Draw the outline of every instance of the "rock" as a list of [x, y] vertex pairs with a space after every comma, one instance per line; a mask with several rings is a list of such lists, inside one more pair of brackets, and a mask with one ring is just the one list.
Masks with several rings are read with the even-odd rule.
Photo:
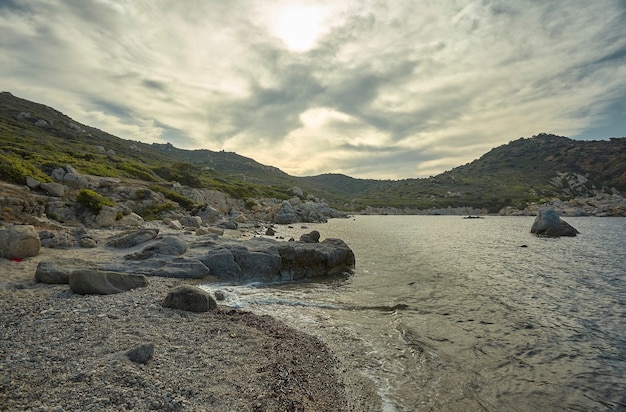
[[126, 227], [129, 226], [136, 226], [138, 227], [143, 225], [144, 221], [142, 217], [137, 214], [133, 212], [129, 214], [124, 216], [118, 221], [118, 225]]
[[11, 225], [7, 227], [0, 229], [0, 257], [9, 258], [23, 258], [37, 256], [40, 252], [41, 244], [39, 236], [32, 225]]
[[45, 212], [48, 217], [55, 220], [59, 222], [65, 223], [77, 220], [76, 219], [75, 209], [69, 204], [61, 200], [54, 200], [46, 203], [46, 208]]
[[148, 343], [146, 344], [142, 344], [135, 347], [127, 352], [126, 354], [129, 360], [135, 363], [146, 364], [153, 357], [154, 353], [154, 343]]
[[266, 236], [274, 236], [275, 234], [275, 232], [272, 227], [268, 227], [265, 233]]
[[200, 260], [205, 266], [209, 268], [211, 274], [215, 275], [221, 280], [239, 280], [241, 272], [240, 266], [235, 262], [233, 254], [227, 248], [219, 248], [217, 249], [209, 250], [206, 256], [200, 258]]
[[101, 227], [110, 227], [115, 225], [117, 221], [117, 216], [118, 212], [116, 208], [109, 206], [103, 206], [97, 216], [95, 220], [97, 224]]
[[129, 260], [144, 260], [152, 257], [156, 255], [179, 256], [186, 252], [187, 248], [186, 244], [182, 239], [172, 236], [168, 236], [152, 244], [147, 246], [141, 251], [131, 255], [127, 255], [125, 258]]
[[174, 288], [170, 291], [162, 302], [162, 306], [177, 309], [194, 312], [206, 312], [217, 307], [216, 301], [212, 298], [208, 292], [198, 287], [189, 285], [182, 285]]
[[545, 236], [554, 237], [566, 236], [571, 237], [576, 236], [579, 232], [565, 221], [561, 220], [559, 214], [553, 209], [546, 208], [537, 210], [537, 216], [531, 228], [531, 233]]
[[183, 228], [183, 226], [180, 221], [176, 220], [173, 220], [169, 222], [168, 227], [175, 230], [182, 230]]
[[97, 245], [96, 241], [88, 235], [83, 227], [66, 230], [52, 231], [45, 230], [40, 232], [39, 235], [42, 247], [62, 249], [65, 248], [80, 247], [89, 248], [96, 247]]
[[40, 187], [41, 184], [39, 180], [36, 179], [29, 176], [26, 177], [26, 182], [27, 186], [31, 189], [35, 189]]
[[62, 268], [57, 266], [54, 262], [40, 262], [37, 267], [35, 274], [35, 279], [39, 282], [50, 284], [69, 284], [69, 277], [70, 271], [64, 270], [67, 268]]
[[186, 216], [180, 219], [180, 223], [184, 226], [188, 227], [197, 228], [201, 227], [203, 223], [202, 218], [199, 216]]
[[220, 212], [216, 209], [212, 207], [207, 205], [201, 209], [197, 212], [197, 216], [201, 218], [204, 222], [209, 223], [213, 223], [219, 220], [220, 218]]
[[274, 218], [274, 222], [278, 224], [287, 224], [296, 223], [300, 221], [293, 206], [287, 201], [284, 201], [282, 207], [279, 209]]
[[238, 223], [246, 223], [248, 219], [247, 218], [245, 214], [241, 213], [236, 217], [235, 221]]
[[43, 183], [40, 185], [41, 189], [45, 190], [50, 196], [57, 197], [63, 197], [65, 193], [66, 188], [63, 184], [52, 182], [46, 182], [48, 183]]
[[147, 274], [153, 276], [175, 278], [202, 279], [210, 274], [209, 268], [199, 260], [179, 259], [181, 260], [175, 260], [168, 264]]
[[133, 247], [153, 239], [158, 235], [159, 231], [158, 229], [143, 229], [135, 231], [129, 232], [124, 232], [114, 236], [110, 237], [107, 242], [107, 245], [112, 247], [124, 249]]
[[119, 293], [133, 289], [147, 286], [148, 282], [147, 277], [143, 275], [114, 272], [109, 272], [90, 269], [81, 269], [72, 272], [69, 276], [69, 284], [72, 291], [78, 294], [100, 294], [105, 295]]
[[320, 238], [320, 233], [316, 230], [314, 230], [308, 234], [304, 234], [300, 237], [300, 241], [302, 242], [309, 243], [318, 243]]
[[341, 239], [326, 239], [322, 242], [318, 243], [288, 242], [280, 242], [277, 247], [279, 253], [282, 259], [281, 270], [282, 280], [295, 280], [307, 278], [330, 276], [351, 272], [355, 265], [355, 256], [351, 249]]
[[239, 227], [238, 226], [237, 222], [229, 221], [222, 221], [217, 224], [217, 226], [224, 229], [235, 230]]
[[215, 299], [218, 301], [224, 301], [226, 298], [226, 296], [224, 292], [220, 290], [218, 290], [214, 292]]

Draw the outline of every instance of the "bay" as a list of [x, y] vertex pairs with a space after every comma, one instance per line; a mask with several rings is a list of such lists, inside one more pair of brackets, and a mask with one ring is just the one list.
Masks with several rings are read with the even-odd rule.
[[376, 383], [385, 411], [482, 410], [626, 410], [626, 218], [565, 218], [582, 233], [574, 238], [544, 238], [529, 234], [534, 217], [487, 217], [483, 219], [463, 219], [457, 216], [357, 216], [352, 219], [334, 219], [328, 223], [301, 227], [278, 226], [277, 234], [287, 239], [315, 229], [324, 237], [343, 238], [356, 254], [357, 266], [352, 277], [318, 282], [265, 285], [206, 285], [210, 289], [226, 290], [225, 304], [277, 317], [290, 325], [317, 335], [341, 357], [352, 359], [350, 365]]

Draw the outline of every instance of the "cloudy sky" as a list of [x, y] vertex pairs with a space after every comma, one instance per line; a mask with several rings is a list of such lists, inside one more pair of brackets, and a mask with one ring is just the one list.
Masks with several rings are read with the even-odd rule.
[[298, 176], [334, 172], [356, 177], [389, 179], [430, 176], [476, 159], [488, 150], [518, 138], [548, 132], [580, 139], [602, 139], [626, 135], [626, 0], [495, 1], [401, 0], [306, 0], [0, 0], [0, 89], [54, 107], [79, 122], [99, 128], [123, 138], [148, 142], [170, 142], [179, 148], [233, 151]]

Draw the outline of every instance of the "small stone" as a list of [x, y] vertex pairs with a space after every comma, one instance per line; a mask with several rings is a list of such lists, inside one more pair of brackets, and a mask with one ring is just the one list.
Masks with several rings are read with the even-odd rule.
[[142, 364], [146, 364], [153, 357], [154, 353], [154, 343], [148, 343], [146, 344], [142, 344], [137, 346], [130, 350], [126, 353], [127, 357], [133, 362]]

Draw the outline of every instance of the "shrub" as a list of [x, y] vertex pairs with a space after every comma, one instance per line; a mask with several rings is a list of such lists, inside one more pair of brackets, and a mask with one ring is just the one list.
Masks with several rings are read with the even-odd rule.
[[47, 182], [51, 180], [48, 176], [28, 162], [20, 158], [12, 156], [7, 156], [0, 154], [0, 180], [2, 180], [18, 184], [26, 184], [26, 178], [30, 176], [42, 182]]
[[172, 190], [163, 187], [158, 185], [149, 186], [150, 190], [161, 193], [168, 199], [178, 203], [182, 207], [188, 210], [190, 210], [195, 206], [195, 202], [192, 200]]
[[105, 197], [94, 191], [87, 189], [81, 189], [77, 196], [77, 201], [95, 213], [99, 213], [103, 206], [115, 206], [115, 202], [110, 199]]

